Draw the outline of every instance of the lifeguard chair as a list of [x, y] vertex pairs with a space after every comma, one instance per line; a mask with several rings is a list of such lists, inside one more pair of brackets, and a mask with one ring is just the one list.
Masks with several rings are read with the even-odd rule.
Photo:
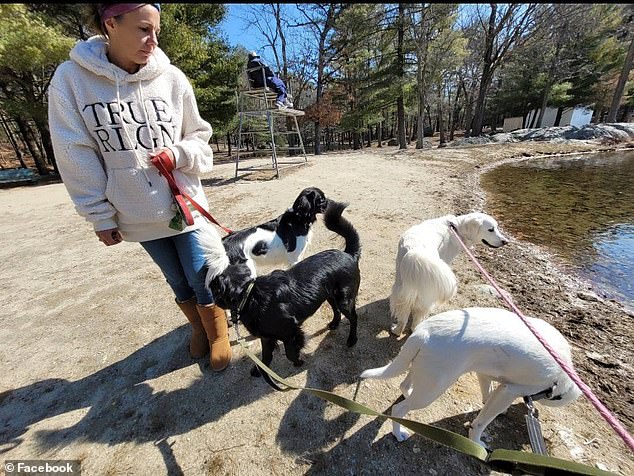
[[[243, 73], [243, 86], [236, 93], [237, 109], [239, 116], [239, 125], [236, 158], [235, 176], [237, 179], [239, 171], [252, 171], [270, 168], [274, 169], [276, 178], [279, 178], [280, 165], [287, 165], [291, 167], [307, 163], [307, 157], [297, 118], [304, 115], [304, 111], [291, 108], [280, 109], [275, 104], [277, 93], [266, 85], [265, 69], [260, 66], [254, 68], [245, 69]], [[240, 167], [240, 161], [250, 157], [255, 158], [271, 152], [271, 163]], [[255, 71], [262, 75], [264, 87], [255, 88], [249, 79], [249, 73]], [[278, 160], [282, 152], [288, 152], [288, 157], [283, 161]], [[291, 155], [293, 151], [297, 151], [297, 155]], [[290, 89], [287, 97], [291, 98]], [[250, 143], [252, 150], [247, 150]], [[290, 121], [291, 128], [287, 127]], [[245, 144], [247, 149], [242, 149]]]

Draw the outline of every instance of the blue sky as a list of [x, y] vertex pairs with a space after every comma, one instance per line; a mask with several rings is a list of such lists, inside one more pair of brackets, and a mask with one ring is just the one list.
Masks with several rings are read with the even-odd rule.
[[[236, 3], [230, 4], [226, 2], [227, 13], [224, 20], [220, 23], [219, 28], [221, 33], [228, 41], [231, 46], [243, 45], [249, 51], [255, 50], [267, 62], [272, 63], [274, 58], [270, 48], [264, 46], [264, 40], [259, 31], [255, 28], [247, 29], [246, 23], [242, 18], [249, 16], [249, 12], [250, 6], [262, 4]], [[287, 10], [296, 11], [294, 4], [285, 4], [284, 6]]]
[[244, 23], [239, 16], [246, 16], [246, 14], [249, 4], [224, 4], [227, 8], [227, 14], [225, 18], [219, 26], [222, 33], [228, 39], [230, 46], [236, 46], [240, 44], [249, 50], [260, 48], [258, 37], [259, 35], [253, 33], [249, 34]]
[[[235, 46], [242, 45], [249, 51], [255, 50], [266, 61], [270, 64], [273, 63], [274, 57], [269, 46], [264, 46], [264, 40], [259, 31], [255, 28], [247, 29], [247, 24], [242, 18], [249, 17], [250, 6], [263, 5], [254, 3], [224, 3], [227, 9], [227, 13], [224, 20], [220, 23], [219, 28], [220, 32], [227, 40], [231, 46]], [[478, 8], [479, 4], [460, 4], [460, 15], [464, 15]], [[284, 4], [284, 9], [289, 13], [301, 16], [294, 4]], [[293, 48], [293, 39], [289, 35], [289, 48]], [[483, 4], [484, 11], [486, 13], [486, 4]], [[295, 32], [301, 34], [305, 34], [306, 30], [303, 32]]]

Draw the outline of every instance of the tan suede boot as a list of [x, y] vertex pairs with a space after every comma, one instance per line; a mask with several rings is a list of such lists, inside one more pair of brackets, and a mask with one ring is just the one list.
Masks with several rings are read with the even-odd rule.
[[176, 301], [176, 302], [191, 324], [192, 332], [189, 348], [190, 352], [192, 358], [197, 359], [204, 357], [209, 351], [209, 344], [206, 333], [201, 321], [196, 304], [196, 298], [193, 297], [183, 303]]
[[228, 332], [227, 318], [224, 310], [214, 304], [204, 306], [197, 304], [198, 313], [200, 314], [202, 324], [206, 332], [210, 348], [210, 364], [213, 371], [222, 371], [227, 367], [231, 359], [231, 350]]

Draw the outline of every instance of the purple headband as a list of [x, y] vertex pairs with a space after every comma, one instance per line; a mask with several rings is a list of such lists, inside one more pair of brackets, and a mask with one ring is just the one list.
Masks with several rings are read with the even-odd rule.
[[[111, 4], [105, 5], [100, 9], [99, 13], [102, 24], [104, 24], [106, 20], [110, 18], [119, 16], [134, 10], [148, 4], [114, 3], [116, 4]], [[149, 4], [156, 8], [160, 12], [160, 4]]]

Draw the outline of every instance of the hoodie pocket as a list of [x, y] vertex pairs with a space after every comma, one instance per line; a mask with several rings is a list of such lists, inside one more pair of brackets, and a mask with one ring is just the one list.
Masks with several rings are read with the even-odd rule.
[[152, 184], [151, 187], [142, 171], [137, 168], [118, 168], [110, 169], [105, 193], [107, 198], [117, 211], [119, 221], [123, 223], [152, 223], [169, 221], [174, 214], [172, 207], [173, 198], [165, 179], [151, 169], [146, 170]]

